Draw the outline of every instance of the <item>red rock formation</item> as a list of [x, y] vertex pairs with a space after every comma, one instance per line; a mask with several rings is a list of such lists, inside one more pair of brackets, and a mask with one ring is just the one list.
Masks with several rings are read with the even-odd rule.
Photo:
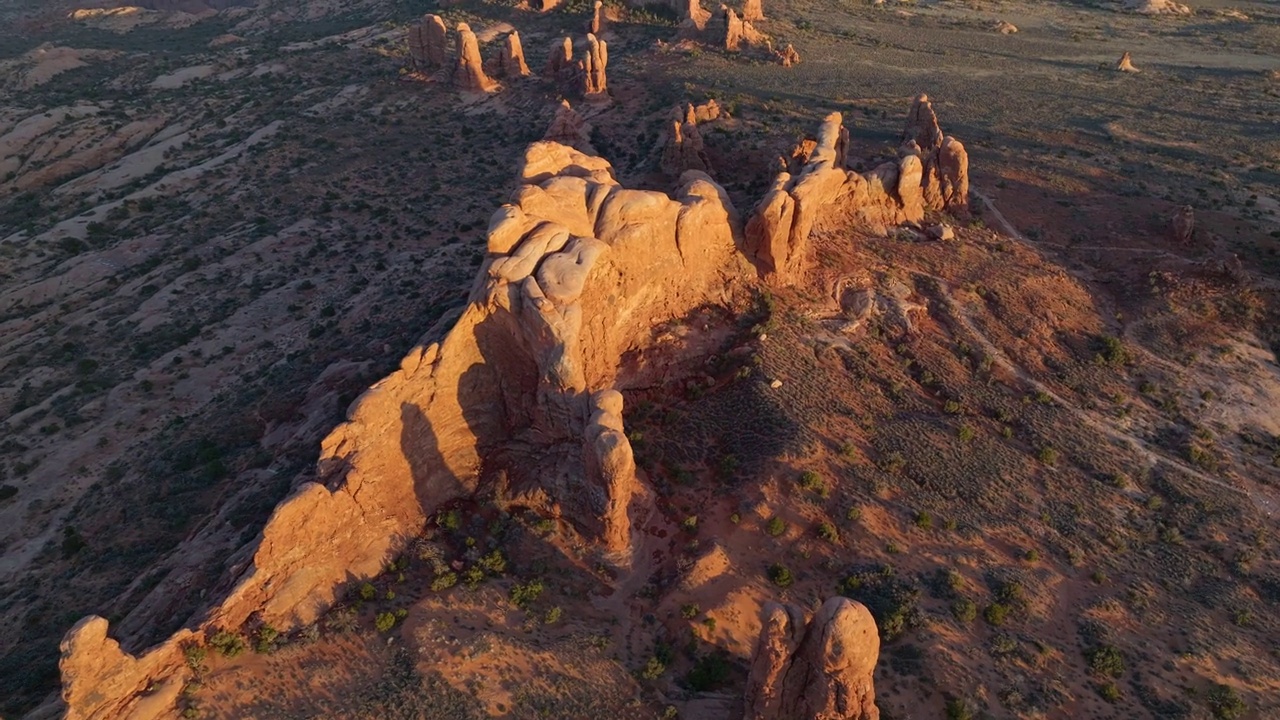
[[696, 170], [710, 173], [711, 168], [710, 161], [705, 151], [705, 146], [696, 122], [691, 120], [673, 119], [663, 149], [660, 165], [663, 172], [673, 176], [678, 176], [688, 170]]
[[790, 42], [786, 47], [778, 56], [781, 63], [784, 67], [790, 67], [800, 63], [800, 56], [793, 46]]
[[721, 13], [724, 25], [723, 47], [727, 50], [740, 51], [744, 45], [751, 46], [764, 46], [767, 40], [766, 36], [759, 32], [748, 22], [741, 18], [728, 5], [721, 5]]
[[765, 19], [762, 7], [762, 0], [745, 0], [741, 14], [743, 20], [749, 22], [757, 22]]
[[608, 100], [606, 74], [608, 59], [608, 47], [605, 41], [597, 39], [595, 35], [587, 34], [587, 48], [584, 55], [584, 59], [579, 63], [582, 81], [582, 93], [585, 99], [592, 101]]
[[746, 688], [744, 720], [878, 720], [880, 716], [875, 704], [873, 674], [879, 651], [879, 638], [874, 619], [863, 605], [842, 597], [827, 600], [806, 625], [801, 609], [771, 603], [767, 604]]
[[630, 525], [627, 508], [639, 486], [621, 418], [622, 354], [649, 343], [653, 325], [725, 298], [727, 276], [739, 272], [735, 259], [742, 228], [724, 190], [703, 173], [685, 172], [677, 196], [620, 188], [608, 162], [553, 142], [531, 144], [519, 169], [519, 185], [512, 202], [495, 212], [488, 229], [488, 254], [465, 308], [442, 342], [414, 348], [395, 370], [352, 404], [346, 421], [323, 440], [316, 482], [305, 483], [276, 508], [228, 596], [199, 623], [137, 658], [121, 653], [99, 618], [85, 620], [68, 634], [61, 663], [69, 717], [88, 720], [169, 716], [184, 674], [181, 645], [217, 628], [241, 628], [251, 615], [282, 629], [314, 621], [350, 579], [376, 575], [437, 507], [477, 491], [482, 462], [500, 478], [501, 501], [562, 519], [624, 563], [629, 562]]
[[518, 32], [514, 30], [506, 36], [502, 50], [498, 58], [499, 73], [505, 78], [528, 77], [531, 73], [525, 61], [521, 42]]
[[699, 36], [706, 28], [708, 22], [711, 18], [711, 13], [701, 7], [700, 0], [672, 0], [674, 9], [680, 21], [678, 32], [678, 36], [684, 38], [691, 38]]
[[605, 27], [605, 17], [603, 11], [603, 4], [601, 0], [597, 0], [594, 4], [592, 17], [587, 26], [587, 33], [599, 36]]
[[544, 73], [549, 78], [556, 79], [560, 77], [567, 71], [574, 68], [572, 40], [566, 36], [553, 44]]
[[497, 88], [497, 83], [487, 76], [484, 70], [477, 38], [466, 23], [460, 23], [457, 27], [457, 55], [453, 77], [454, 84], [462, 90], [474, 92], [489, 92]]
[[421, 22], [409, 28], [409, 51], [414, 68], [420, 71], [435, 70], [446, 66], [446, 57], [447, 30], [443, 19], [436, 15], [430, 14], [424, 16]]
[[967, 207], [968, 185], [968, 159], [962, 143], [942, 135], [927, 97], [921, 96], [912, 106], [899, 159], [884, 163], [864, 175], [844, 169], [848, 138], [838, 113], [828, 116], [812, 145], [803, 144], [786, 170], [779, 175], [747, 221], [745, 251], [763, 277], [784, 285], [796, 282], [802, 274], [806, 262], [809, 236], [815, 224], [827, 217], [848, 216], [874, 228], [923, 220], [927, 210], [963, 211]]
[[551, 123], [544, 135], [543, 139], [569, 146], [588, 154], [594, 154], [594, 150], [589, 141], [591, 128], [571, 106], [568, 100], [562, 100]]

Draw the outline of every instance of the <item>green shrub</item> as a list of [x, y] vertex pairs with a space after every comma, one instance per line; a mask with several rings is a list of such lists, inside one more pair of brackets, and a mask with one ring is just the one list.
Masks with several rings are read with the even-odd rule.
[[695, 533], [698, 525], [698, 520], [697, 516], [688, 516], [681, 522], [682, 529], [690, 533]]
[[542, 582], [538, 579], [534, 579], [522, 584], [517, 584], [512, 587], [509, 592], [509, 596], [510, 600], [514, 606], [520, 609], [527, 609], [542, 593], [544, 589]]
[[198, 673], [202, 671], [204, 667], [204, 663], [207, 656], [207, 651], [202, 646], [191, 644], [183, 648], [184, 657], [185, 661], [189, 668]]
[[705, 692], [713, 690], [722, 685], [728, 678], [730, 670], [730, 665], [726, 656], [721, 651], [700, 657], [686, 676], [685, 683], [690, 689], [696, 692]]
[[381, 612], [376, 615], [375, 622], [375, 626], [378, 632], [387, 633], [395, 626], [397, 619], [394, 613], [390, 612]]
[[478, 561], [477, 565], [485, 573], [496, 576], [504, 573], [507, 568], [507, 562], [500, 550], [496, 549], [483, 557]]
[[1212, 713], [1217, 720], [1235, 720], [1243, 716], [1247, 710], [1247, 706], [1234, 689], [1226, 685], [1217, 684], [1207, 693], [1207, 702]]
[[1098, 687], [1099, 695], [1106, 701], [1113, 703], [1119, 700], [1121, 694], [1119, 688], [1114, 682], [1108, 681]]
[[817, 526], [816, 531], [819, 538], [834, 543], [839, 541], [839, 535], [837, 530], [833, 524], [829, 522], [822, 522]]
[[554, 606], [547, 611], [544, 617], [544, 624], [550, 625], [558, 623], [562, 616], [563, 612], [560, 606]]
[[225, 630], [218, 630], [210, 639], [209, 644], [221, 655], [228, 658], [234, 658], [243, 652], [245, 648], [245, 642], [239, 635]]
[[977, 612], [976, 605], [971, 599], [961, 597], [954, 601], [951, 606], [951, 611], [954, 617], [962, 622], [968, 623], [973, 621], [976, 617]]
[[646, 680], [655, 680], [662, 676], [666, 669], [666, 664], [661, 661], [658, 657], [654, 656], [649, 658], [645, 665], [638, 673], [640, 678]]
[[974, 429], [966, 424], [960, 426], [958, 430], [958, 436], [961, 441], [966, 443], [972, 441], [976, 434]]
[[933, 519], [930, 513], [923, 511], [916, 512], [914, 519], [914, 524], [919, 528], [927, 530], [933, 528]]
[[692, 619], [700, 614], [700, 607], [696, 604], [684, 604], [681, 609], [681, 616], [685, 619]]
[[774, 537], [778, 537], [784, 534], [788, 527], [787, 523], [778, 517], [772, 517], [766, 524], [765, 529], [768, 535]]
[[268, 654], [273, 651], [280, 634], [278, 630], [268, 624], [265, 624], [258, 629], [254, 635], [254, 651], [260, 654]]
[[465, 587], [470, 590], [474, 590], [477, 586], [485, 580], [485, 571], [478, 565], [473, 565], [465, 570], [462, 575], [462, 582]]
[[992, 626], [1000, 626], [1004, 624], [1009, 614], [1009, 607], [1001, 603], [991, 603], [983, 612], [984, 619]]
[[947, 701], [945, 707], [945, 711], [947, 720], [972, 720], [974, 714], [965, 700], [958, 698], [954, 698]]
[[456, 573], [447, 570], [436, 575], [431, 584], [431, 590], [439, 592], [452, 588], [458, 581], [458, 577]]
[[828, 497], [829, 491], [826, 484], [820, 475], [813, 471], [806, 471], [801, 474], [798, 482], [801, 488], [807, 491], [812, 492], [823, 498]]
[[358, 594], [361, 600], [368, 601], [372, 601], [377, 595], [377, 590], [375, 586], [368, 582], [364, 582], [358, 589]]
[[794, 578], [790, 570], [779, 562], [771, 565], [768, 571], [768, 577], [775, 585], [781, 588], [786, 588], [791, 586], [794, 582]]
[[1124, 674], [1125, 667], [1123, 657], [1117, 648], [1107, 645], [1102, 645], [1086, 651], [1086, 657], [1091, 672], [1098, 676], [1118, 678]]
[[1046, 445], [1039, 450], [1037, 454], [1038, 460], [1045, 465], [1052, 467], [1056, 465], [1059, 458], [1059, 454], [1057, 450], [1051, 446]]

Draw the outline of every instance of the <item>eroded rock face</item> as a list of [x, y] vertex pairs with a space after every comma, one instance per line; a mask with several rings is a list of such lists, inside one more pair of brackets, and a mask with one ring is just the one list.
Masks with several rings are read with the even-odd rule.
[[767, 40], [765, 36], [754, 28], [751, 23], [744, 18], [740, 18], [728, 5], [722, 5], [721, 10], [724, 26], [723, 46], [726, 50], [739, 51], [745, 46], [764, 46]]
[[663, 143], [660, 166], [664, 173], [674, 176], [679, 176], [686, 171], [695, 170], [711, 174], [711, 161], [707, 154], [701, 132], [698, 127], [698, 122], [711, 122], [720, 117], [720, 106], [713, 100], [705, 104], [697, 106], [689, 104], [683, 109], [677, 107], [673, 109], [669, 127]]
[[484, 71], [477, 38], [466, 23], [460, 23], [457, 27], [457, 55], [453, 77], [454, 84], [462, 90], [473, 92], [490, 92], [498, 86]]
[[699, 0], [672, 0], [674, 9], [680, 20], [678, 31], [679, 37], [694, 37], [706, 29], [707, 24], [711, 17], [711, 13], [702, 7]]
[[447, 28], [442, 18], [437, 15], [427, 14], [420, 23], [410, 27], [409, 34], [409, 50], [415, 69], [422, 71], [433, 70], [445, 67], [446, 59]]
[[598, 39], [595, 35], [587, 34], [587, 47], [584, 57], [580, 64], [580, 70], [582, 74], [582, 92], [585, 99], [592, 101], [607, 100], [607, 79], [608, 47], [606, 42]]
[[528, 77], [531, 73], [525, 61], [521, 40], [518, 32], [513, 30], [505, 39], [498, 63], [499, 71], [502, 77], [509, 78]]
[[544, 73], [548, 78], [558, 79], [567, 71], [574, 68], [572, 40], [565, 36], [553, 44]]
[[[216, 628], [241, 628], [252, 614], [280, 630], [315, 621], [350, 579], [375, 576], [438, 506], [475, 493], [481, 481], [481, 457], [493, 471], [500, 501], [562, 519], [621, 563], [629, 562], [630, 524], [628, 509], [639, 488], [632, 451], [622, 427], [620, 357], [650, 342], [652, 324], [682, 316], [698, 306], [725, 301], [732, 279], [749, 269], [737, 257], [742, 225], [724, 190], [703, 173], [685, 172], [676, 196], [619, 187], [608, 162], [552, 141], [530, 145], [518, 170], [518, 190], [492, 217], [487, 233], [488, 252], [462, 314], [441, 342], [412, 349], [396, 371], [373, 386], [350, 407], [347, 420], [323, 440], [316, 482], [306, 482], [276, 508], [227, 597], [196, 625], [135, 659], [106, 637], [106, 620], [86, 619], [67, 636], [61, 665], [69, 717], [101, 720], [138, 716], [169, 717], [183, 675], [181, 646]], [[145, 694], [148, 686], [164, 688], [165, 694]]]
[[790, 67], [799, 64], [801, 59], [799, 54], [791, 43], [788, 44], [777, 56], [779, 60], [784, 67]]
[[605, 17], [603, 11], [603, 4], [600, 0], [596, 0], [593, 7], [593, 13], [587, 29], [588, 33], [598, 36], [603, 31], [605, 24]]
[[827, 117], [812, 144], [803, 143], [784, 172], [777, 176], [772, 186], [758, 204], [747, 222], [745, 250], [762, 276], [782, 285], [796, 283], [804, 269], [811, 230], [822, 218], [848, 215], [868, 226], [880, 227], [924, 220], [926, 210], [966, 211], [968, 199], [968, 156], [961, 142], [942, 134], [926, 95], [918, 97], [909, 115], [898, 160], [884, 163], [865, 174], [845, 169], [848, 135], [837, 112]]
[[543, 139], [572, 147], [587, 154], [594, 154], [594, 149], [589, 142], [591, 127], [571, 106], [568, 100], [562, 100], [556, 111], [552, 121], [544, 135]]
[[879, 638], [874, 619], [863, 605], [843, 597], [835, 597], [826, 601], [807, 625], [800, 608], [769, 603], [764, 609], [762, 626], [746, 687], [744, 720], [878, 720], [880, 716], [875, 704], [873, 674], [879, 651]]
[[762, 0], [745, 0], [742, 10], [741, 16], [744, 21], [753, 22], [761, 21], [765, 19], [762, 6]]

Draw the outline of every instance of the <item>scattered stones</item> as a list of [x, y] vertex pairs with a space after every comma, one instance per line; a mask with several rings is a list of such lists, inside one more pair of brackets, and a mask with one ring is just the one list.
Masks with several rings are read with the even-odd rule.
[[770, 381], [769, 386], [773, 389], [777, 389], [783, 387], [783, 382], [779, 379], [774, 379]]
[[949, 241], [954, 240], [956, 236], [952, 227], [944, 223], [929, 226], [927, 233], [930, 238], [940, 241]]
[[457, 57], [453, 77], [454, 84], [464, 91], [477, 92], [490, 92], [498, 86], [484, 71], [477, 38], [467, 23], [459, 23], [456, 29], [457, 35]]
[[1195, 226], [1195, 218], [1194, 209], [1190, 206], [1184, 206], [1174, 214], [1171, 220], [1171, 225], [1174, 239], [1178, 242], [1184, 244], [1190, 244], [1194, 238]]
[[835, 597], [826, 601], [806, 625], [802, 609], [770, 602], [764, 606], [762, 626], [746, 685], [744, 720], [879, 720], [879, 711], [875, 703], [873, 673], [879, 652], [879, 638], [874, 619], [865, 606], [843, 597]]
[[1132, 64], [1131, 54], [1127, 51], [1125, 51], [1117, 64], [1116, 70], [1122, 72], [1135, 73], [1142, 72]]
[[429, 14], [424, 16], [421, 22], [409, 28], [409, 51], [414, 68], [420, 71], [436, 70], [446, 66], [447, 27], [439, 15]]

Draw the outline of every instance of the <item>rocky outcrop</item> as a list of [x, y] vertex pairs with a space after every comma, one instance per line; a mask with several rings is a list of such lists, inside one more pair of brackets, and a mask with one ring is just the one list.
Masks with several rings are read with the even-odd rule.
[[465, 91], [476, 92], [490, 92], [498, 86], [484, 71], [477, 38], [466, 23], [459, 23], [457, 27], [457, 54], [453, 76], [453, 81], [456, 86]]
[[754, 28], [750, 22], [738, 16], [733, 9], [726, 5], [721, 5], [721, 14], [724, 27], [723, 46], [728, 51], [739, 51], [745, 46], [765, 46], [768, 38]]
[[931, 208], [962, 212], [967, 210], [969, 181], [967, 152], [962, 144], [953, 137], [944, 136], [938, 124], [936, 115], [927, 96], [922, 94], [913, 101], [902, 139], [902, 154], [915, 154], [921, 160], [922, 190], [924, 204]]
[[880, 716], [875, 702], [873, 674], [879, 651], [879, 638], [874, 619], [863, 605], [843, 597], [836, 597], [826, 601], [807, 624], [800, 608], [769, 603], [765, 606], [761, 632], [754, 653], [746, 687], [744, 720], [878, 720]]
[[544, 72], [545, 77], [557, 80], [561, 78], [565, 73], [574, 70], [572, 39], [565, 37], [553, 43]]
[[706, 28], [708, 22], [711, 18], [711, 13], [702, 7], [699, 0], [672, 0], [674, 9], [679, 19], [678, 37], [685, 38], [691, 38], [699, 36]]
[[514, 30], [505, 37], [502, 50], [498, 57], [498, 71], [501, 77], [508, 78], [528, 77], [531, 73], [526, 63], [520, 38], [519, 33]]
[[446, 54], [447, 28], [442, 18], [437, 15], [429, 14], [424, 16], [421, 22], [409, 28], [409, 47], [411, 59], [415, 69], [421, 71], [437, 70], [446, 66]]
[[560, 6], [562, 4], [562, 0], [534, 0], [533, 5], [541, 12], [549, 12]]
[[742, 9], [741, 16], [744, 21], [751, 22], [757, 22], [765, 19], [762, 6], [762, 0], [745, 0]]
[[785, 67], [791, 67], [800, 63], [800, 56], [792, 44], [788, 43], [788, 45], [780, 52], [776, 54], [778, 61]]
[[1004, 35], [1014, 34], [1018, 32], [1018, 28], [1013, 24], [1003, 20], [999, 20], [994, 25], [992, 29]]
[[967, 208], [968, 186], [968, 158], [961, 142], [943, 135], [927, 97], [922, 95], [912, 105], [898, 159], [885, 162], [865, 174], [845, 169], [848, 135], [837, 112], [827, 117], [811, 145], [805, 142], [756, 207], [747, 222], [745, 251], [763, 277], [782, 285], [795, 283], [802, 274], [808, 253], [809, 237], [815, 225], [826, 218], [845, 217], [874, 228], [924, 220], [926, 210], [962, 212]]
[[1194, 209], [1190, 206], [1184, 206], [1172, 215], [1171, 226], [1173, 236], [1176, 241], [1183, 244], [1190, 244], [1194, 238], [1195, 228], [1195, 216]]
[[608, 47], [606, 42], [598, 39], [595, 35], [587, 34], [587, 47], [585, 51], [583, 60], [578, 64], [581, 75], [583, 96], [586, 100], [599, 102], [608, 99], [607, 88], [607, 79]]
[[1133, 65], [1130, 52], [1125, 51], [1116, 65], [1116, 70], [1121, 72], [1136, 73], [1141, 71]]
[[603, 3], [599, 0], [594, 3], [592, 16], [587, 27], [587, 33], [599, 36], [605, 28], [605, 18], [603, 10]]
[[323, 440], [315, 481], [304, 483], [276, 508], [257, 542], [249, 548], [224, 600], [186, 630], [135, 659], [106, 638], [106, 621], [86, 619], [68, 635], [61, 664], [69, 717], [104, 720], [155, 712], [172, 717], [170, 687], [181, 687], [181, 645], [217, 628], [241, 628], [251, 615], [281, 630], [314, 621], [336, 599], [347, 581], [377, 574], [437, 507], [487, 487], [506, 505], [534, 508], [545, 517], [559, 518], [589, 541], [601, 544], [620, 565], [629, 561], [630, 527], [628, 507], [641, 489], [622, 422], [620, 387], [654, 381], [620, 359], [650, 343], [653, 326], [705, 305], [724, 302], [735, 278], [748, 268], [737, 259], [742, 225], [724, 190], [703, 173], [685, 172], [675, 196], [620, 187], [607, 161], [549, 141], [530, 145], [518, 170], [518, 190], [492, 217], [487, 232], [487, 255], [459, 318], [440, 342], [416, 346], [393, 372], [351, 404], [347, 420]]
[[596, 154], [590, 142], [591, 127], [571, 106], [568, 100], [562, 100], [542, 139], [569, 146], [587, 154]]
[[660, 163], [661, 170], [668, 175], [677, 176], [688, 170], [694, 170], [711, 173], [711, 164], [693, 112], [690, 110], [688, 117], [682, 117], [677, 109], [670, 123], [663, 147]]
[[1170, 0], [1126, 0], [1123, 7], [1124, 11], [1147, 15], [1190, 15], [1194, 12], [1190, 7]]

